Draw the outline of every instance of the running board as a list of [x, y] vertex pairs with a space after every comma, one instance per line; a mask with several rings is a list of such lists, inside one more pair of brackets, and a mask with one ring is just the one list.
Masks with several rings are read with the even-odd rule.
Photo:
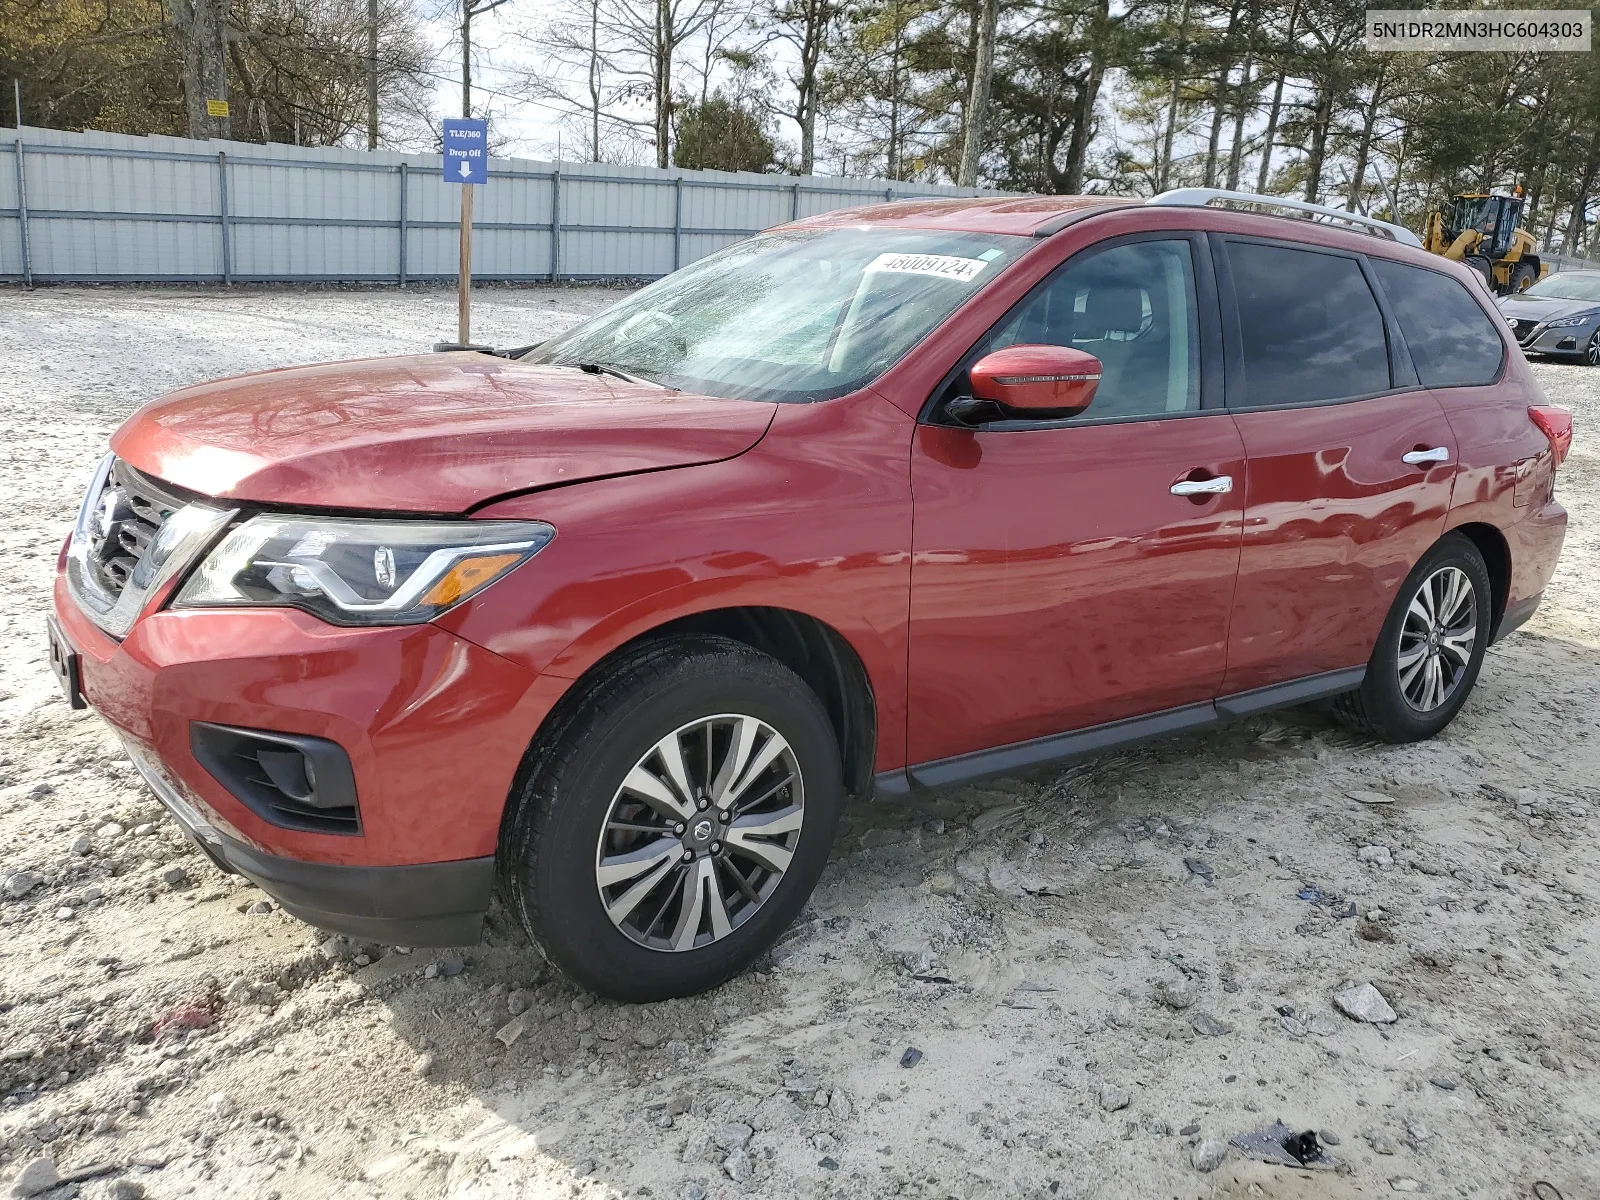
[[1233, 720], [1346, 693], [1361, 686], [1367, 669], [1363, 666], [1314, 675], [1205, 702], [929, 762], [878, 774], [874, 779], [874, 796], [887, 797], [905, 796], [916, 790], [936, 790], [1034, 770], [1077, 757], [1168, 735], [1212, 728]]

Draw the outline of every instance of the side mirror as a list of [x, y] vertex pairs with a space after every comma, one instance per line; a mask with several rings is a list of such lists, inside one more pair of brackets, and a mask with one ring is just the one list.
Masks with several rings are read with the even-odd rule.
[[1041, 344], [1025, 344], [1006, 347], [984, 356], [969, 369], [973, 397], [1026, 413], [1045, 412], [1074, 415], [1089, 407], [1102, 375], [1102, 363], [1093, 355], [1071, 347]]

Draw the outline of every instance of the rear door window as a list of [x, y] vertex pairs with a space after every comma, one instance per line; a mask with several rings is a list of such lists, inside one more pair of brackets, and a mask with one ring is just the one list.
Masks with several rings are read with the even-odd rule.
[[1385, 392], [1392, 384], [1383, 316], [1357, 258], [1273, 245], [1229, 240], [1226, 248], [1236, 301], [1243, 375], [1242, 387], [1230, 384], [1229, 405], [1252, 408], [1315, 403]]
[[1464, 284], [1441, 273], [1380, 258], [1369, 260], [1389, 301], [1423, 385], [1441, 387], [1492, 383], [1499, 376], [1505, 349], [1498, 329], [1473, 299]]

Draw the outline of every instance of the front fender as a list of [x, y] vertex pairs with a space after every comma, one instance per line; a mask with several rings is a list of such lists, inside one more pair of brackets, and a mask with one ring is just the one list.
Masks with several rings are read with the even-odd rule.
[[557, 527], [556, 539], [523, 567], [439, 620], [440, 625], [529, 669], [551, 686], [578, 678], [605, 655], [664, 624], [717, 609], [748, 606], [784, 609], [811, 617], [836, 631], [860, 657], [876, 699], [880, 769], [901, 765], [904, 757], [907, 633], [909, 612], [911, 512], [909, 457], [913, 420], [885, 400], [866, 392], [826, 402], [781, 406], [766, 439], [744, 455], [718, 463], [586, 483], [507, 500], [475, 514], [482, 519], [540, 519]]

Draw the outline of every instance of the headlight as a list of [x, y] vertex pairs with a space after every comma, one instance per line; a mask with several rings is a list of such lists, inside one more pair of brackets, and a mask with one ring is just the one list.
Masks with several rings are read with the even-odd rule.
[[175, 601], [175, 607], [253, 606], [296, 607], [339, 625], [395, 625], [427, 622], [500, 578], [547, 545], [556, 531], [545, 522], [453, 522], [349, 519], [263, 515], [252, 518], [230, 532], [191, 575]]
[[1546, 323], [1546, 328], [1568, 328], [1581, 326], [1596, 319], [1597, 313], [1590, 313], [1553, 320]]

